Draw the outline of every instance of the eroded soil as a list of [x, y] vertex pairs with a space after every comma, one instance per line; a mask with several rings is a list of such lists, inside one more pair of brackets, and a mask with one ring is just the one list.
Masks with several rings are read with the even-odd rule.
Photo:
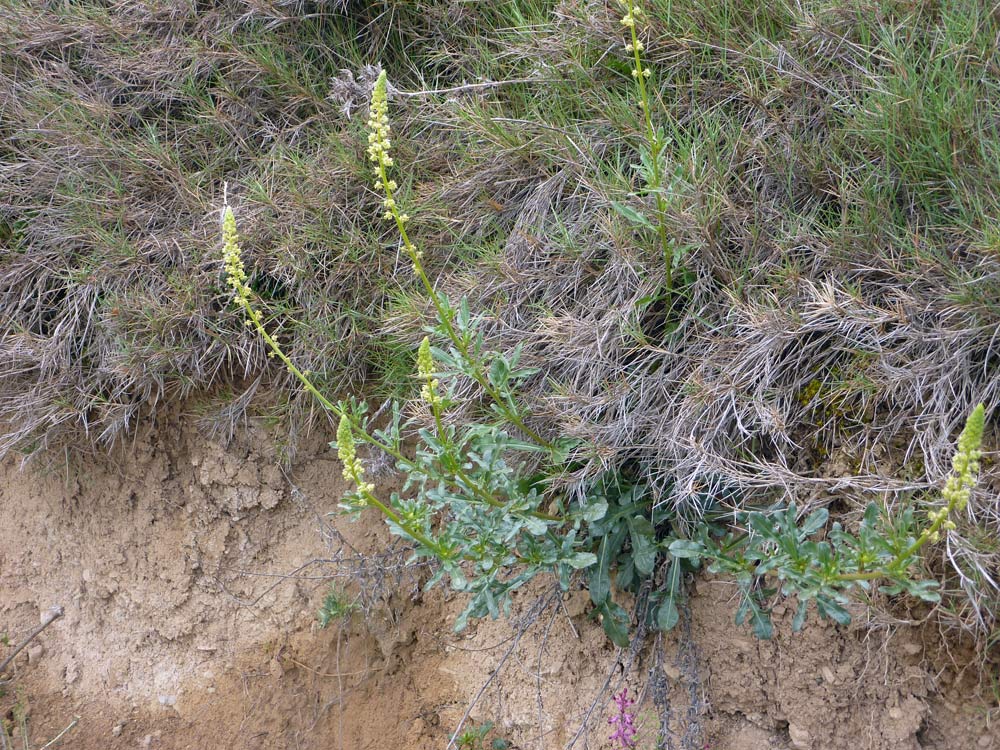
[[479, 622], [460, 635], [451, 630], [462, 601], [439, 591], [420, 593], [421, 572], [398, 572], [387, 555], [384, 579], [367, 579], [366, 609], [324, 630], [315, 617], [332, 575], [350, 570], [352, 556], [384, 552], [392, 543], [377, 517], [354, 522], [330, 517], [342, 490], [338, 464], [319, 436], [287, 475], [277, 467], [271, 434], [253, 424], [227, 447], [200, 434], [191, 419], [179, 418], [141, 427], [134, 441], [113, 456], [22, 469], [10, 458], [0, 467], [0, 631], [16, 642], [56, 603], [66, 612], [16, 661], [15, 680], [0, 705], [8, 714], [16, 701], [27, 710], [33, 746], [41, 746], [77, 716], [79, 721], [60, 746], [82, 750], [129, 748], [443, 749], [471, 703], [470, 723], [495, 722], [494, 734], [520, 748], [606, 747], [608, 709], [601, 689], [627, 687], [642, 696], [642, 747], [654, 747], [659, 715], [668, 717], [671, 747], [722, 750], [770, 748], [830, 750], [1000, 748], [996, 698], [981, 688], [968, 654], [947, 649], [931, 624], [859, 620], [847, 630], [812, 621], [801, 634], [790, 634], [791, 611], [779, 613], [777, 638], [763, 643], [733, 622], [735, 589], [724, 580], [696, 580], [687, 619], [675, 633], [654, 639], [639, 653], [616, 652], [591, 617], [585, 591], [559, 595], [544, 580], [520, 597], [513, 621]]

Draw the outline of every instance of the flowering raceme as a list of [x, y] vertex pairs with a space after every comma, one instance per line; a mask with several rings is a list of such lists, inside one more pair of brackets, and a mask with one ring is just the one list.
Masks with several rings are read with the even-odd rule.
[[343, 475], [346, 480], [355, 484], [359, 493], [364, 494], [374, 492], [374, 486], [363, 479], [364, 469], [356, 454], [355, 442], [350, 422], [345, 414], [340, 419], [337, 432], [337, 443], [338, 455], [343, 465]]
[[418, 261], [420, 254], [405, 234], [405, 225], [409, 220], [409, 214], [399, 212], [394, 195], [399, 186], [395, 180], [389, 178], [387, 170], [395, 164], [390, 154], [391, 146], [391, 128], [388, 116], [387, 83], [386, 74], [383, 70], [377, 79], [373, 92], [369, 110], [368, 129], [368, 158], [373, 163], [374, 185], [376, 191], [384, 193], [383, 204], [385, 220], [396, 221], [401, 232], [405, 250], [412, 256], [416, 254]]
[[437, 400], [437, 389], [439, 385], [439, 381], [434, 378], [434, 362], [430, 346], [430, 342], [428, 337], [424, 337], [418, 351], [417, 363], [418, 371], [418, 375], [423, 383], [421, 390], [421, 396], [427, 403], [433, 406]]
[[956, 452], [952, 460], [952, 473], [948, 478], [941, 493], [946, 505], [938, 510], [929, 512], [928, 519], [932, 525], [927, 534], [929, 541], [934, 542], [940, 538], [939, 528], [946, 531], [955, 530], [956, 524], [948, 517], [952, 511], [963, 511], [967, 507], [973, 489], [977, 481], [982, 453], [981, 447], [985, 425], [985, 407], [981, 403], [971, 413], [959, 438]]
[[636, 740], [637, 730], [635, 726], [635, 714], [631, 709], [635, 702], [628, 697], [628, 690], [624, 689], [612, 698], [617, 709], [616, 714], [608, 719], [608, 724], [614, 728], [609, 738], [616, 750], [634, 750], [636, 746]]

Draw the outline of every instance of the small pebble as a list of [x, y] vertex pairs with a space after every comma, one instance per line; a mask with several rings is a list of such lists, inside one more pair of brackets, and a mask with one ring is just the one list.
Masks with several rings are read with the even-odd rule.
[[789, 735], [792, 745], [797, 750], [809, 750], [812, 746], [810, 733], [805, 729], [790, 723], [788, 727]]
[[29, 664], [36, 664], [44, 654], [45, 650], [44, 645], [39, 643], [32, 646], [28, 649], [27, 655]]

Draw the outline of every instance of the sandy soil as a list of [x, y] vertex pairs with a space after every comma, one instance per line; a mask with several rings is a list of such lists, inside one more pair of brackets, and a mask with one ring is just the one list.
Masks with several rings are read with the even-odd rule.
[[494, 722], [489, 738], [507, 739], [513, 748], [606, 748], [608, 706], [601, 690], [627, 687], [641, 698], [642, 748], [653, 748], [661, 716], [671, 730], [668, 747], [725, 750], [760, 748], [825, 750], [978, 748], [1000, 750], [1000, 716], [995, 697], [981, 690], [967, 654], [948, 649], [931, 625], [880, 620], [839, 629], [813, 621], [801, 634], [790, 633], [791, 608], [778, 616], [778, 635], [762, 643], [733, 621], [733, 586], [722, 580], [696, 580], [686, 621], [674, 634], [652, 638], [639, 653], [616, 652], [590, 617], [586, 593], [557, 594], [544, 580], [520, 598], [513, 621], [482, 622], [457, 635], [450, 626], [462, 602], [439, 591], [420, 593], [420, 572], [399, 574], [386, 563], [382, 581], [366, 580], [367, 610], [323, 631], [315, 617], [332, 575], [351, 567], [324, 561], [386, 551], [391, 542], [379, 519], [331, 519], [341, 488], [338, 464], [319, 436], [287, 475], [276, 467], [273, 435], [254, 424], [226, 447], [200, 434], [188, 418], [144, 424], [133, 442], [114, 455], [22, 470], [12, 457], [0, 466], [0, 631], [16, 642], [56, 603], [66, 612], [17, 660], [12, 684], [0, 704], [9, 719], [17, 702], [28, 712], [32, 747], [39, 747], [76, 717], [80, 720], [59, 746], [82, 750], [138, 748], [443, 749], [471, 703], [470, 723]]

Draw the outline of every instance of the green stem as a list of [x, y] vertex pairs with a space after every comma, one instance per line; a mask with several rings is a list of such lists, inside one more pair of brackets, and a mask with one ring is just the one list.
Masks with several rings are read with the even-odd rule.
[[[507, 510], [507, 506], [503, 502], [496, 499], [468, 476], [459, 462], [455, 462], [452, 468], [454, 473], [462, 483], [476, 495], [481, 501], [494, 508]], [[436, 395], [431, 402], [431, 407], [439, 440], [448, 447], [455, 447], [451, 442], [444, 427], [440, 403]], [[565, 523], [565, 518], [537, 511], [527, 511], [528, 515], [539, 519]], [[428, 389], [432, 387], [432, 378], [427, 378]]]
[[889, 565], [884, 568], [873, 571], [860, 571], [855, 573], [839, 574], [833, 580], [846, 581], [874, 580], [880, 578], [891, 577], [892, 573], [906, 568], [919, 550], [929, 542], [936, 537], [937, 533], [947, 520], [957, 504], [957, 499], [951, 499], [945, 509], [945, 512], [939, 515], [931, 525], [925, 529], [913, 543], [895, 557]]
[[640, 42], [635, 21], [635, 7], [634, 0], [628, 0], [628, 14], [633, 20], [629, 27], [636, 75], [647, 138], [650, 148], [652, 173], [650, 183], [646, 186], [653, 190], [657, 209], [657, 232], [663, 249], [665, 273], [665, 286], [668, 296], [673, 292], [673, 261], [667, 229], [664, 219], [667, 208], [666, 201], [662, 194], [663, 185], [660, 158], [664, 145], [657, 134], [653, 124], [650, 100], [640, 50]]
[[[421, 532], [408, 526], [397, 513], [377, 498], [373, 493], [366, 491], [360, 492], [364, 498], [366, 503], [380, 511], [383, 515], [391, 520], [395, 523], [413, 539], [433, 551], [440, 551], [439, 545], [431, 540]], [[355, 477], [355, 485], [360, 484]]]
[[[309, 379], [284, 352], [278, 343], [267, 331], [257, 311], [243, 296], [236, 297], [243, 306], [253, 325], [273, 353], [316, 399], [326, 409], [338, 417], [347, 416], [356, 435], [364, 442], [388, 454], [401, 464], [411, 470], [418, 468], [416, 464], [391, 446], [370, 435], [351, 414], [346, 413], [319, 391]], [[493, 497], [475, 482], [458, 465], [456, 474], [465, 487], [470, 490], [484, 502], [495, 508], [506, 508], [504, 504]], [[527, 514], [543, 520], [566, 522], [563, 518], [549, 514], [530, 510]], [[443, 426], [439, 413], [435, 413], [435, 419], [439, 433], [443, 435]]]
[[306, 374], [302, 372], [284, 352], [279, 344], [269, 333], [263, 323], [257, 310], [242, 295], [237, 297], [254, 326], [272, 352], [300, 382], [303, 386], [320, 404], [323, 408], [331, 412], [337, 417], [346, 416], [351, 422], [352, 427], [363, 441], [383, 451], [407, 466], [414, 468], [415, 464], [389, 445], [382, 442], [370, 435], [351, 414], [345, 412], [315, 387]]
[[472, 358], [466, 341], [454, 328], [449, 311], [445, 307], [423, 268], [419, 255], [410, 239], [398, 207], [394, 205], [394, 198], [384, 166], [380, 163], [378, 167], [379, 177], [387, 200], [393, 208], [389, 209], [395, 221], [404, 249], [409, 257], [420, 280], [432, 302], [450, 340], [466, 362], [472, 365], [473, 371], [472, 376], [497, 405], [506, 419], [514, 425], [537, 444], [551, 451], [554, 446], [525, 424], [521, 417], [508, 405], [507, 401], [492, 385], [486, 376], [480, 363]]

